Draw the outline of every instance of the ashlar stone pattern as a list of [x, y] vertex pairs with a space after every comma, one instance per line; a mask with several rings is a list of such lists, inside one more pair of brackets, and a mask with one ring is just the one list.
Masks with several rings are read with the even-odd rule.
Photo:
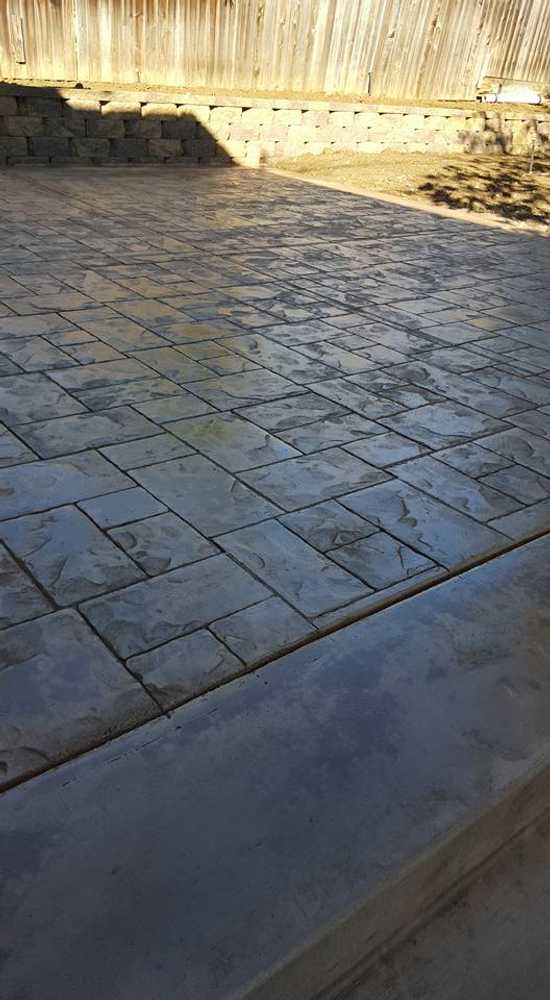
[[550, 243], [540, 237], [485, 228], [253, 171], [186, 171], [152, 168], [47, 173], [7, 173], [0, 189], [0, 543], [0, 696], [10, 705], [4, 782], [12, 783], [198, 695], [364, 611], [550, 528]]

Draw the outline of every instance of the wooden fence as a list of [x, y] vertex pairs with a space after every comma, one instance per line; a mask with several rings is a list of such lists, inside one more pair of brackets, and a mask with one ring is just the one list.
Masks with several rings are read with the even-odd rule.
[[0, 0], [0, 74], [3, 78], [153, 84], [182, 87], [203, 86], [219, 91], [228, 88], [371, 95], [379, 98], [472, 99], [479, 80], [486, 76], [550, 83], [550, 0]]

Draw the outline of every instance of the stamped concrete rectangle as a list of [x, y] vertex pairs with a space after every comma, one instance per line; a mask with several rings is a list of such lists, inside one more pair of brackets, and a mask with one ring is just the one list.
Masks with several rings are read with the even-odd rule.
[[215, 554], [220, 550], [173, 513], [162, 513], [136, 522], [127, 526], [111, 529], [110, 536], [150, 575], [155, 575], [204, 558]]
[[550, 441], [544, 439], [525, 430], [519, 428], [504, 431], [486, 438], [482, 442], [483, 447], [495, 452], [513, 461], [526, 466], [536, 472], [550, 476]]
[[[0, 629], [30, 619], [46, 614], [54, 609], [33, 581], [16, 562], [4, 546], [0, 544]], [[2, 641], [0, 637], [0, 646]]]
[[32, 448], [43, 458], [49, 458], [117, 442], [146, 437], [157, 433], [158, 428], [144, 417], [126, 405], [100, 413], [85, 413], [68, 416], [17, 426], [17, 431]]
[[476, 481], [456, 470], [450, 468], [433, 457], [425, 456], [400, 464], [395, 470], [395, 474], [400, 478], [436, 498], [480, 521], [487, 521], [511, 512], [520, 505], [515, 501], [480, 481]]
[[294, 510], [346, 492], [353, 486], [358, 489], [363, 486], [382, 482], [389, 478], [385, 473], [357, 459], [337, 447], [320, 453], [287, 460], [268, 467], [243, 473], [241, 478], [252, 487], [288, 511]]
[[201, 629], [189, 635], [170, 641], [161, 647], [128, 659], [128, 667], [165, 710], [169, 710], [239, 675], [243, 670], [243, 663], [208, 631]]
[[236, 407], [255, 404], [266, 400], [289, 396], [306, 391], [303, 388], [285, 378], [266, 370], [253, 370], [255, 371], [204, 380], [191, 384], [193, 392], [201, 399], [221, 410], [228, 410]]
[[226, 555], [217, 555], [99, 598], [93, 599], [82, 605], [81, 609], [100, 635], [106, 638], [120, 655], [125, 657], [148, 650], [204, 626], [213, 620], [224, 616], [269, 596], [267, 589]]
[[210, 458], [229, 471], [238, 471], [265, 465], [298, 456], [300, 452], [252, 423], [234, 414], [223, 413], [202, 416], [177, 422], [170, 425], [170, 431], [181, 438], [194, 448]]
[[161, 463], [132, 471], [133, 477], [156, 497], [206, 535], [214, 535], [251, 524], [279, 513], [279, 509], [203, 456], [191, 456], [184, 459]]
[[45, 513], [24, 516], [0, 524], [0, 537], [59, 606], [66, 606], [107, 591], [118, 589], [144, 578], [144, 573], [82, 513], [74, 507], [66, 506]]
[[344, 505], [394, 536], [446, 567], [462, 564], [477, 555], [494, 551], [503, 544], [502, 537], [494, 530], [473, 520], [464, 514], [454, 510], [437, 500], [402, 482], [394, 480], [339, 498]]
[[7, 467], [32, 461], [37, 459], [37, 455], [21, 441], [9, 430], [0, 423], [0, 468]]
[[213, 623], [210, 629], [249, 666], [262, 659], [287, 649], [316, 632], [315, 627], [281, 599], [277, 597], [271, 597], [252, 606]]
[[278, 522], [270, 521], [264, 524], [247, 528], [222, 536], [219, 541], [223, 548], [272, 588], [304, 615], [312, 617], [348, 604], [366, 595], [369, 591], [359, 580], [337, 567]]
[[96, 452], [88, 451], [77, 455], [11, 467], [0, 470], [0, 520], [39, 511], [132, 486], [132, 481]]
[[0, 419], [9, 426], [21, 423], [47, 419], [53, 416], [61, 416], [83, 412], [86, 408], [42, 373], [29, 373], [0, 377]]
[[81, 617], [74, 610], [64, 610], [24, 624], [16, 625], [2, 633], [0, 648], [0, 698], [2, 705], [0, 720], [1, 769], [0, 788], [34, 774], [159, 715], [159, 708], [95, 635]]

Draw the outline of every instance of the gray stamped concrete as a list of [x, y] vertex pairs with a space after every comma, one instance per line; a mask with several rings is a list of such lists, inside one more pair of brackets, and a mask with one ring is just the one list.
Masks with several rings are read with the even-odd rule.
[[[547, 536], [295, 651], [264, 668], [221, 687], [97, 751], [7, 793], [2, 804], [5, 873], [0, 911], [3, 951], [0, 992], [7, 1000], [113, 1000], [229, 1000], [309, 1000], [347, 996], [348, 973], [414, 924], [518, 831], [547, 812], [550, 692], [548, 604], [550, 593], [550, 540]], [[237, 659], [206, 629], [130, 660], [129, 667], [168, 706], [188, 699], [196, 686], [215, 686], [239, 670]], [[472, 978], [462, 991], [440, 987], [433, 999], [531, 996], [531, 992], [478, 992]], [[413, 992], [366, 989], [360, 997], [423, 997], [422, 977]], [[226, 618], [219, 634], [244, 639], [247, 626]], [[70, 663], [71, 672], [91, 665], [90, 650], [79, 646], [79, 664]], [[69, 610], [40, 620], [47, 623], [77, 615]], [[454, 964], [465, 981], [471, 968]], [[442, 967], [438, 950], [429, 964]], [[502, 913], [489, 910], [490, 925]]]
[[[2, 630], [54, 619], [63, 607], [91, 624], [95, 642], [123, 678], [163, 712], [344, 621], [550, 528], [550, 242], [540, 237], [475, 226], [257, 172], [188, 171], [145, 169], [4, 172], [0, 192], [0, 516]], [[53, 760], [37, 728], [34, 769]], [[21, 697], [16, 738], [27, 747], [25, 704]], [[147, 211], [135, 213], [148, 184]], [[70, 752], [82, 750], [75, 725]], [[8, 783], [26, 777], [13, 764]]]

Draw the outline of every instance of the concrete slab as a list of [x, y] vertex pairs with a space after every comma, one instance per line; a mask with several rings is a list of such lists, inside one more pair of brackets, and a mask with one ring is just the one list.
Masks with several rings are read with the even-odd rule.
[[406, 928], [468, 872], [549, 805], [548, 756], [550, 749], [550, 652], [548, 614], [550, 590], [550, 537], [538, 540], [282, 658], [279, 662], [227, 685], [116, 742], [7, 793], [3, 803], [6, 875], [0, 913], [3, 928], [2, 995], [9, 999], [40, 994], [40, 1000], [85, 1000], [199, 997], [203, 1000], [309, 1000], [337, 981], [323, 996], [337, 997], [351, 969]]

